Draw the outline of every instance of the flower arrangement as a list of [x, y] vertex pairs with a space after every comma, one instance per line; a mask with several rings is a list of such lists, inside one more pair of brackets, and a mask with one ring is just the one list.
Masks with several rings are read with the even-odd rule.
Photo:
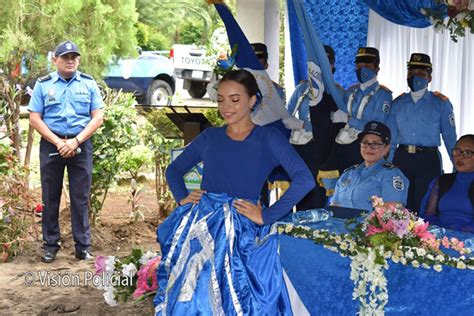
[[[287, 224], [278, 228], [279, 233], [284, 233], [299, 238], [310, 239], [330, 250], [338, 253], [344, 257], [351, 257], [351, 278], [354, 282], [353, 299], [359, 301], [361, 314], [376, 314], [383, 313], [384, 307], [388, 302], [387, 281], [383, 270], [389, 268], [388, 259], [397, 264], [410, 265], [416, 268], [432, 269], [440, 273], [443, 266], [449, 266], [459, 269], [469, 269], [474, 270], [474, 257], [465, 257], [469, 251], [464, 248], [464, 243], [455, 238], [444, 237], [438, 240], [428, 230], [429, 223], [420, 218], [418, 218], [400, 205], [392, 204], [384, 204], [383, 199], [373, 196], [372, 200], [374, 209], [372, 213], [364, 216], [360, 222], [355, 219], [346, 222], [346, 227], [349, 233], [343, 234], [330, 233], [326, 230], [314, 230], [309, 227]], [[460, 256], [451, 256], [442, 251], [442, 248], [455, 250]]]
[[436, 31], [441, 32], [445, 30], [449, 30], [452, 41], [457, 42], [457, 37], [464, 37], [466, 28], [470, 30], [470, 32], [474, 34], [474, 0], [445, 0], [443, 1], [446, 6], [441, 7], [441, 9], [421, 9], [421, 13], [429, 18]]
[[101, 277], [102, 281], [97, 288], [104, 290], [104, 298], [107, 304], [111, 306], [117, 306], [120, 301], [125, 302], [131, 297], [136, 300], [139, 301], [155, 294], [158, 287], [157, 277], [155, 272], [162, 258], [156, 253], [148, 251], [144, 253], [139, 249], [133, 249], [130, 255], [120, 259], [113, 256], [97, 256], [95, 262], [96, 275]]

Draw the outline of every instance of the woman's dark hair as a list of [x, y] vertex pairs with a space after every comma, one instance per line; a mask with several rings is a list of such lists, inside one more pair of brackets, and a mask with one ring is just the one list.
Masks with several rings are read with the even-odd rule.
[[456, 144], [457, 144], [462, 140], [468, 140], [472, 142], [473, 144], [474, 142], [474, 134], [467, 134], [462, 136], [457, 140]]
[[238, 70], [233, 70], [226, 73], [220, 80], [219, 84], [226, 81], [233, 81], [238, 83], [244, 86], [247, 92], [250, 97], [256, 96], [256, 101], [252, 108], [253, 112], [262, 101], [262, 95], [259, 88], [256, 80], [254, 76], [249, 71], [242, 69]]
[[238, 70], [233, 70], [228, 72], [224, 75], [220, 81], [220, 83], [228, 81], [233, 81], [239, 83], [245, 87], [247, 92], [250, 97], [255, 96], [261, 95], [257, 82], [254, 76], [249, 71], [242, 69]]

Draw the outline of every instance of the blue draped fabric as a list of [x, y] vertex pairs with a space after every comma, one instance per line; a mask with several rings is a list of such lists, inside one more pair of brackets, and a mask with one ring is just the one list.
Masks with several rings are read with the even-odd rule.
[[[328, 250], [312, 241], [281, 235], [280, 240], [280, 255], [283, 267], [303, 302], [308, 309], [311, 315], [355, 315], [358, 311], [358, 302], [352, 300], [352, 295], [354, 284], [350, 277], [350, 259]], [[390, 261], [388, 270], [384, 270], [387, 280], [389, 300], [385, 308], [386, 315], [462, 315], [471, 314], [474, 309], [474, 272], [468, 269], [462, 270], [450, 267], [443, 266], [443, 271], [439, 273], [431, 269], [415, 268], [394, 263]], [[333, 219], [310, 226], [316, 229], [327, 229], [331, 232], [341, 233], [346, 231], [342, 220]], [[467, 233], [448, 231], [448, 237], [456, 237], [463, 240], [474, 236]]]
[[278, 253], [278, 236], [271, 226], [263, 226], [257, 225], [238, 213], [233, 206], [234, 199], [226, 194], [206, 193], [197, 205], [187, 204], [177, 208], [156, 230], [162, 253], [162, 259], [157, 271], [159, 288], [154, 299], [155, 311], [157, 315], [292, 315], [291, 306], [283, 277], [283, 273]]
[[290, 43], [292, 55], [294, 81], [296, 87], [302, 80], [307, 80], [308, 76], [307, 69], [307, 56], [302, 33], [296, 16], [296, 12], [292, 1], [287, 1], [288, 19], [289, 28], [290, 36]]
[[430, 20], [419, 11], [422, 9], [444, 10], [446, 17], [447, 13], [446, 4], [436, 4], [434, 0], [363, 0], [370, 8], [386, 19], [397, 24], [411, 27], [420, 28], [431, 26]]
[[[354, 59], [358, 47], [366, 46], [368, 23], [368, 7], [362, 2], [358, 0], [348, 0], [344, 1], [334, 0], [294, 0], [293, 4], [288, 1], [288, 14], [290, 23], [290, 38], [293, 56], [292, 56], [295, 79], [295, 83], [307, 77], [306, 72], [300, 69], [306, 69], [306, 56], [308, 48], [301, 44], [303, 37], [299, 29], [291, 26], [296, 17], [296, 13], [294, 9], [294, 4], [298, 3], [302, 4], [309, 21], [313, 27], [318, 33], [319, 38], [323, 44], [330, 45], [335, 50], [336, 56], [336, 72], [333, 77], [340, 85], [346, 88], [357, 82], [355, 71]], [[305, 26], [299, 25], [300, 29]]]

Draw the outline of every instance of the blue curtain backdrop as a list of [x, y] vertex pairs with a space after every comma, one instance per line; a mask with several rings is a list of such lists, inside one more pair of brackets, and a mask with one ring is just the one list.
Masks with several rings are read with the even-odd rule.
[[422, 28], [430, 26], [431, 24], [428, 18], [423, 15], [420, 11], [422, 9], [427, 9], [442, 10], [446, 17], [447, 12], [447, 8], [445, 4], [436, 4], [434, 0], [363, 0], [370, 8], [386, 19], [397, 24], [411, 27]]
[[[345, 88], [357, 82], [354, 64], [355, 54], [358, 47], [366, 45], [368, 21], [368, 7], [360, 0], [297, 0], [303, 2], [308, 16], [311, 20], [315, 29], [318, 30], [318, 34], [322, 43], [332, 46], [336, 54], [336, 66], [335, 81]], [[295, 83], [307, 78], [306, 69], [306, 51], [304, 45], [302, 36], [291, 1], [288, 1], [288, 11], [291, 39], [291, 44]]]

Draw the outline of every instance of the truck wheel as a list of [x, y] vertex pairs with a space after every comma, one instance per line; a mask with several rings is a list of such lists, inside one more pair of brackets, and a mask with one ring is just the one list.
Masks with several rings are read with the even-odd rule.
[[148, 89], [145, 100], [146, 104], [153, 105], [167, 105], [171, 104], [171, 98], [173, 94], [172, 90], [169, 84], [162, 80], [154, 80]]
[[201, 82], [193, 81], [192, 83], [191, 81], [191, 86], [188, 90], [188, 92], [192, 98], [200, 99], [201, 98], [205, 95], [207, 91], [206, 92], [207, 83], [205, 82]]

